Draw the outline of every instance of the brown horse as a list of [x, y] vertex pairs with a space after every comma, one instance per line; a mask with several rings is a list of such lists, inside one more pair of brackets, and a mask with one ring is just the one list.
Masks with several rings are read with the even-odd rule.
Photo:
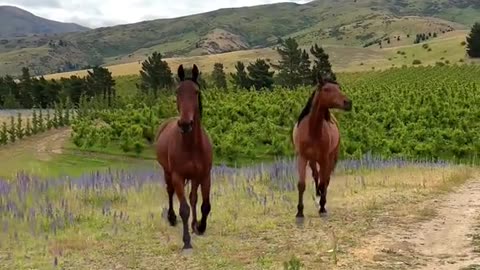
[[[327, 212], [325, 206], [326, 202], [327, 190], [330, 180], [330, 176], [334, 169], [338, 160], [340, 140], [340, 136], [337, 123], [330, 113], [329, 109], [337, 108], [347, 111], [352, 110], [352, 101], [347, 98], [342, 92], [339, 85], [333, 81], [324, 79], [320, 76], [315, 90], [311, 95], [305, 107], [301, 113], [293, 130], [292, 138], [297, 158], [297, 162], [299, 178], [298, 184], [299, 200], [297, 208], [298, 210], [296, 217], [300, 218], [304, 217], [303, 211], [304, 207], [303, 202], [303, 194], [305, 190], [306, 167], [308, 163], [312, 171], [312, 175], [315, 185], [317, 200], [320, 196], [320, 215]], [[318, 163], [320, 170], [316, 169]]]
[[[179, 212], [183, 223], [183, 235], [184, 249], [192, 249], [188, 223], [190, 208], [187, 202], [184, 187], [189, 179], [191, 183], [190, 203], [192, 210], [192, 221], [191, 225], [194, 232], [201, 235], [206, 231], [207, 219], [211, 209], [209, 196], [211, 184], [212, 152], [212, 146], [207, 134], [201, 125], [202, 108], [201, 103], [201, 93], [197, 82], [199, 74], [197, 66], [193, 66], [191, 79], [185, 79], [185, 72], [181, 64], [178, 69], [178, 76], [180, 80], [176, 93], [176, 103], [180, 116], [166, 121], [159, 129], [156, 140], [156, 153], [159, 164], [163, 167], [169, 200], [168, 220], [171, 226], [176, 226], [176, 216], [173, 207], [173, 193], [175, 192], [180, 204]], [[202, 216], [200, 223], [197, 222], [196, 206], [197, 200], [197, 189], [201, 186], [202, 200], [201, 210]]]

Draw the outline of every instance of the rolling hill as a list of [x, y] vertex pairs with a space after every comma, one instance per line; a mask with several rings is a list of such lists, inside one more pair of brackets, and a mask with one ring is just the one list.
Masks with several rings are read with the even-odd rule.
[[16, 37], [32, 35], [57, 34], [72, 32], [80, 32], [90, 29], [73, 23], [65, 23], [49, 20], [36, 16], [29, 12], [13, 6], [0, 6], [0, 38], [11, 37]]
[[162, 19], [96, 29], [80, 33], [70, 33], [54, 36], [5, 39], [0, 42], [0, 74], [18, 74], [22, 66], [28, 66], [35, 75], [75, 70], [90, 65], [103, 64], [107, 65], [137, 62], [145, 59], [147, 55], [156, 50], [171, 58], [209, 55], [244, 50], [267, 48], [276, 45], [280, 38], [295, 37], [301, 45], [309, 45], [314, 42], [332, 46], [362, 48], [370, 44], [369, 48], [378, 47], [378, 41], [391, 41], [382, 43], [382, 48], [411, 45], [417, 33], [437, 33], [441, 35], [448, 32], [467, 29], [480, 15], [480, 4], [475, 0], [342, 0], [335, 1], [317, 0], [305, 4], [283, 3], [240, 8], [223, 9], [205, 13], [171, 19]]

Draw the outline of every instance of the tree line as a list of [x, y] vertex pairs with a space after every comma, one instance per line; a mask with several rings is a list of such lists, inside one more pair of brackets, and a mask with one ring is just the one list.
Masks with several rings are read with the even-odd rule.
[[[337, 80], [329, 60], [329, 56], [324, 49], [316, 44], [309, 48], [310, 55], [305, 49], [301, 49], [296, 40], [291, 37], [285, 40], [279, 39], [279, 45], [275, 50], [279, 53], [280, 59], [277, 64], [270, 64], [270, 59], [257, 59], [253, 62], [246, 64], [239, 60], [235, 65], [235, 73], [225, 74], [223, 63], [215, 63], [213, 70], [209, 78], [210, 87], [211, 86], [223, 89], [227, 88], [228, 81], [238, 89], [253, 89], [257, 90], [266, 89], [272, 89], [273, 85], [278, 85], [292, 89], [298, 86], [314, 85], [319, 74], [333, 80]], [[156, 96], [161, 89], [167, 89], [172, 87], [175, 82], [172, 71], [165, 60], [163, 60], [161, 53], [155, 52], [142, 63], [142, 69], [140, 72], [141, 81], [136, 87], [145, 93], [150, 93]], [[202, 79], [199, 84], [206, 87], [207, 81]]]
[[74, 104], [78, 104], [82, 96], [88, 99], [96, 97], [103, 97], [110, 105], [116, 95], [115, 82], [111, 73], [108, 69], [101, 67], [93, 67], [84, 78], [75, 76], [68, 78], [62, 78], [59, 80], [46, 80], [43, 76], [39, 78], [32, 77], [28, 68], [22, 68], [22, 75], [16, 80], [10, 76], [0, 77], [0, 109], [6, 109], [29, 108], [52, 108], [58, 103], [70, 102]]

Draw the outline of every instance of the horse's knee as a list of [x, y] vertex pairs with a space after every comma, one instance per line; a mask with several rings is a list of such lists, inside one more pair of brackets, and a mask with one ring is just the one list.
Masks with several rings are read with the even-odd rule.
[[304, 192], [306, 187], [306, 186], [305, 182], [299, 182], [297, 185], [298, 191], [300, 192]]

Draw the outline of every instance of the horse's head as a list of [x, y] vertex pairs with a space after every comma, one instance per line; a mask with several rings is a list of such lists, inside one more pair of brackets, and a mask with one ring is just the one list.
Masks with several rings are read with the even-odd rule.
[[341, 90], [340, 86], [335, 82], [324, 78], [320, 75], [318, 78], [318, 83], [316, 91], [315, 100], [314, 102], [319, 106], [325, 108], [334, 108], [341, 109], [349, 112], [352, 108], [352, 102]]
[[200, 90], [197, 82], [199, 74], [199, 68], [195, 65], [193, 66], [191, 79], [185, 79], [185, 72], [182, 64], [178, 69], [178, 76], [180, 80], [179, 84], [177, 88], [176, 96], [177, 108], [180, 114], [180, 118], [178, 121], [178, 125], [182, 133], [187, 133], [192, 131], [194, 122], [198, 116], [200, 112], [201, 108], [200, 95]]

